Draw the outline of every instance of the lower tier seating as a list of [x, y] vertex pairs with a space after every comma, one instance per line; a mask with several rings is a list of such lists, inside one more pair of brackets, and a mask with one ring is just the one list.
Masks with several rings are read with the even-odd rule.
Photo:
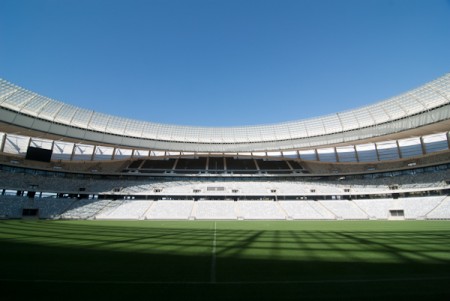
[[79, 199], [63, 198], [33, 199], [17, 196], [0, 196], [0, 218], [22, 218], [26, 210], [31, 210], [36, 213], [36, 218], [51, 219], [107, 219], [116, 220], [171, 219], [180, 220], [197, 219], [220, 220], [252, 220], [256, 219], [267, 220], [350, 220], [429, 219], [450, 219], [450, 196], [436, 196], [389, 199], [327, 200], [318, 201], [312, 200], [203, 200], [133, 200]]

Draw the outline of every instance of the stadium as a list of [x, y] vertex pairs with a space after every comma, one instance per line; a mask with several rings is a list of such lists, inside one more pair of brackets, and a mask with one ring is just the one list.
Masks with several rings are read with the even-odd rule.
[[312, 119], [269, 125], [227, 128], [182, 127], [120, 118], [71, 106], [31, 92], [2, 80], [0, 84], [1, 116], [2, 206], [1, 217], [19, 218], [25, 215], [48, 219], [107, 219], [144, 220], [148, 219], [233, 220], [265, 219], [272, 220], [450, 219], [450, 200], [447, 196], [450, 186], [449, 166], [450, 162], [449, 140], [450, 116], [450, 73], [421, 87], [384, 101], [357, 109]]
[[[348, 299], [375, 298], [425, 298], [443, 300], [450, 296], [445, 284], [450, 280], [449, 234], [450, 198], [450, 73], [417, 88], [364, 107], [314, 118], [266, 125], [221, 128], [182, 126], [127, 119], [80, 108], [38, 94], [4, 80], [0, 80], [0, 190], [1, 239], [3, 258], [14, 258], [9, 262], [1, 262], [9, 274], [2, 273], [2, 282], [14, 288], [25, 286], [26, 290], [10, 296], [35, 296], [31, 292], [51, 290], [57, 295], [76, 289], [67, 299], [77, 299], [86, 296], [114, 299], [123, 298], [121, 287], [126, 287], [130, 297], [152, 296], [167, 300], [189, 295], [192, 300], [229, 299], [296, 299], [301, 293], [304, 298], [331, 299], [340, 293]], [[24, 250], [32, 248], [36, 253], [28, 259]], [[75, 257], [85, 258], [85, 262], [68, 260]], [[42, 264], [36, 264], [35, 258], [42, 258]]]

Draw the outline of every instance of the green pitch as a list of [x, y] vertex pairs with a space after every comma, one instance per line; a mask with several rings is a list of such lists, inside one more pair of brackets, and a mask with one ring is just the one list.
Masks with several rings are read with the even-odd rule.
[[300, 222], [296, 221], [127, 221], [36, 221], [0, 220], [0, 283], [2, 300], [136, 300], [262, 300], [365, 300], [450, 300], [450, 221], [403, 221], [399, 222], [369, 221]]

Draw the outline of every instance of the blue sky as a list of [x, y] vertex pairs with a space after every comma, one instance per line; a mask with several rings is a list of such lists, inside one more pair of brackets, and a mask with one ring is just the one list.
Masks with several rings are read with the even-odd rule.
[[231, 126], [265, 124], [315, 117], [362, 106], [394, 96], [432, 80], [450, 71], [450, 0], [156, 0], [1, 0], [0, 5], [0, 77], [43, 95], [81, 107], [119, 116], [156, 122], [200, 126]]

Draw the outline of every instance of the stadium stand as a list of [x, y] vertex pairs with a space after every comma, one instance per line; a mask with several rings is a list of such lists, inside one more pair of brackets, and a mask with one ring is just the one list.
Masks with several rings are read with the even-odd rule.
[[0, 217], [3, 218], [21, 218], [22, 216], [22, 211], [27, 205], [29, 201], [29, 199], [23, 197], [11, 196], [2, 196], [0, 199]]
[[73, 203], [65, 212], [61, 214], [61, 219], [93, 219], [95, 216], [97, 214], [107, 206], [110, 200], [81, 199]]
[[187, 220], [191, 218], [191, 214], [193, 210], [194, 205], [194, 201], [186, 200], [179, 200], [175, 201], [167, 200], [161, 200], [163, 201], [158, 201], [154, 203], [145, 215], [145, 219], [178, 219]]
[[449, 219], [450, 205], [450, 196], [449, 198], [448, 196], [443, 199], [441, 203], [429, 212], [426, 217], [428, 219]]
[[355, 204], [365, 212], [366, 212], [369, 218], [369, 219], [376, 220], [376, 219], [387, 220], [389, 217], [389, 210], [391, 207], [392, 200], [390, 199], [356, 199], [358, 200], [354, 200]]
[[266, 219], [275, 220], [279, 219], [282, 220], [286, 219], [286, 215], [282, 211], [277, 205], [277, 203], [272, 201], [243, 201], [237, 203], [238, 219], [252, 220], [253, 219]]
[[34, 207], [39, 208], [39, 218], [48, 219], [58, 219], [67, 209], [71, 207], [74, 201], [73, 199], [63, 198], [35, 198], [34, 201]]
[[96, 219], [122, 219], [137, 220], [144, 219], [145, 212], [149, 209], [152, 204], [152, 201], [130, 200], [126, 200], [122, 202], [118, 206], [110, 210], [103, 209], [101, 213], [95, 216]]
[[321, 204], [336, 216], [336, 219], [341, 220], [349, 220], [368, 219], [368, 215], [355, 204], [354, 202], [345, 200], [334, 200], [332, 201], [320, 201], [320, 205]]
[[237, 210], [235, 204], [237, 202], [224, 200], [218, 201], [201, 200], [197, 202], [197, 208], [195, 216], [196, 219], [221, 220], [221, 219], [230, 220], [237, 220]]
[[449, 201], [450, 181], [450, 73], [404, 94], [364, 107], [320, 117], [277, 124], [228, 128], [187, 127], [143, 122], [94, 112], [47, 98], [0, 79], [0, 218], [84, 219], [262, 219], [299, 220], [450, 219]]
[[330, 220], [335, 219], [335, 216], [320, 205], [317, 202], [304, 200], [305, 201], [280, 201], [280, 205], [283, 207], [290, 219], [297, 220]]

